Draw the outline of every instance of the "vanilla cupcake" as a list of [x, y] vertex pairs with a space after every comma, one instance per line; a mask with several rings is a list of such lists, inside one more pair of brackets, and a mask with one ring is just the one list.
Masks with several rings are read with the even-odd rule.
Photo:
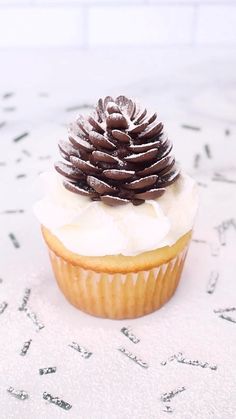
[[78, 308], [92, 315], [116, 319], [133, 318], [149, 313], [161, 307], [174, 294], [180, 278], [191, 237], [194, 220], [197, 208], [197, 192], [194, 180], [179, 170], [172, 155], [172, 144], [163, 130], [163, 125], [157, 118], [157, 114], [148, 112], [133, 100], [120, 96], [114, 99], [108, 96], [104, 100], [100, 99], [93, 114], [88, 116], [80, 116], [70, 128], [68, 140], [59, 143], [59, 149], [64, 161], [55, 164], [56, 171], [44, 174], [47, 191], [45, 198], [35, 205], [35, 212], [42, 226], [43, 235], [48, 248], [54, 274], [60, 288], [68, 301]]

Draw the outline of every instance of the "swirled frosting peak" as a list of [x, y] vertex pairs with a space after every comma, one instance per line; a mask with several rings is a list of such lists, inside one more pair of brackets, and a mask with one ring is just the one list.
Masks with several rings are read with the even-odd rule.
[[80, 116], [74, 124], [70, 126], [68, 141], [61, 141], [58, 147], [65, 161], [56, 163], [55, 168], [64, 178], [63, 184], [65, 188], [72, 192], [86, 196], [95, 201], [101, 201], [111, 206], [129, 203], [136, 205], [142, 204], [146, 200], [158, 198], [163, 194], [168, 186], [175, 182], [179, 175], [179, 171], [176, 167], [174, 158], [171, 154], [172, 144], [163, 131], [163, 124], [158, 119], [156, 113], [149, 113], [146, 108], [142, 108], [137, 102], [124, 96], [119, 96], [115, 99], [109, 96], [99, 100], [93, 114], [86, 116]]

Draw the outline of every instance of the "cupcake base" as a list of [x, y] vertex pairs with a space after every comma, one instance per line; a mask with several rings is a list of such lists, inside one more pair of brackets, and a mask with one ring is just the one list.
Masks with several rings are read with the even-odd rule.
[[[172, 246], [144, 253], [140, 257], [116, 256], [108, 256], [104, 258], [84, 257], [74, 254], [66, 249], [66, 253], [62, 254], [63, 246], [51, 232], [43, 227], [43, 234], [49, 248], [49, 253], [54, 273], [59, 287], [69, 302], [84, 312], [100, 317], [115, 319], [136, 318], [152, 312], [158, 309], [172, 297], [178, 285], [191, 237], [191, 231], [183, 236]], [[106, 271], [94, 268], [103, 264], [106, 258]], [[123, 266], [126, 260], [132, 271], [125, 271]], [[118, 272], [118, 259], [120, 259], [119, 267], [124, 271]], [[116, 270], [113, 269], [117, 265]]]

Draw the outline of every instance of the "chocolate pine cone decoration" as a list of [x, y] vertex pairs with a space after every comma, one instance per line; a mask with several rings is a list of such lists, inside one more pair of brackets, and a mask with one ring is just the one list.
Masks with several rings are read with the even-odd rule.
[[149, 114], [146, 109], [141, 108], [136, 102], [124, 96], [120, 96], [115, 99], [107, 95], [104, 100], [100, 98], [93, 114], [86, 117], [80, 116], [69, 130], [69, 141], [60, 141], [59, 148], [61, 153], [66, 162], [59, 162], [55, 164], [55, 168], [65, 179], [63, 183], [68, 190], [78, 194], [87, 196], [94, 200], [100, 200], [109, 205], [117, 205], [131, 202], [135, 205], [139, 205], [146, 200], [158, 198], [165, 192], [166, 188], [174, 182], [179, 175], [179, 171], [176, 167], [174, 157], [170, 155], [172, 145], [163, 131], [163, 124], [157, 120], [157, 113]]

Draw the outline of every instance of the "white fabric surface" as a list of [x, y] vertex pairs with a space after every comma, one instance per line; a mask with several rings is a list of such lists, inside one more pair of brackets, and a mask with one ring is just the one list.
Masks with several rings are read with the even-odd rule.
[[[0, 166], [1, 197], [0, 218], [1, 227], [0, 258], [0, 305], [4, 300], [9, 304], [0, 316], [0, 417], [4, 419], [58, 419], [62, 418], [83, 419], [160, 419], [170, 417], [177, 419], [236, 419], [235, 377], [236, 363], [236, 324], [220, 318], [214, 309], [236, 306], [235, 263], [236, 230], [231, 222], [225, 234], [226, 245], [221, 245], [215, 227], [224, 221], [236, 218], [236, 172], [235, 161], [236, 141], [235, 114], [228, 120], [228, 108], [232, 109], [235, 104], [232, 93], [229, 100], [215, 89], [215, 109], [210, 95], [206, 97], [207, 89], [202, 88], [192, 101], [202, 104], [211, 114], [202, 115], [186, 108], [184, 112], [167, 118], [167, 127], [174, 141], [177, 156], [187, 170], [201, 182], [201, 203], [194, 234], [195, 240], [202, 240], [206, 243], [193, 241], [186, 262], [181, 282], [175, 296], [159, 311], [143, 318], [125, 321], [112, 321], [90, 317], [69, 305], [57, 287], [52, 274], [47, 253], [40, 235], [40, 229], [31, 209], [33, 203], [38, 197], [35, 180], [39, 171], [47, 169], [55, 157], [57, 139], [65, 135], [65, 128], [59, 125], [71, 116], [62, 111], [69, 103], [68, 97], [58, 102], [58, 91], [51, 92], [48, 98], [39, 96], [35, 85], [30, 93], [21, 91], [11, 98], [1, 102], [0, 122], [6, 120], [6, 125], [0, 129], [1, 141], [1, 161], [7, 164]], [[31, 319], [18, 309], [26, 287], [32, 288], [28, 304], [45, 326], [37, 333]], [[218, 365], [216, 370], [183, 364], [173, 361], [162, 367], [161, 362], [182, 351], [187, 358]], [[42, 399], [45, 391], [71, 404], [72, 408], [66, 411]], [[116, 349], [123, 346], [149, 364], [149, 368], [144, 369]], [[128, 90], [140, 96], [144, 102], [149, 98], [144, 92], [148, 81], [140, 79], [139, 88], [134, 84]], [[27, 391], [30, 399], [20, 401], [6, 392], [9, 386]], [[187, 389], [175, 396], [169, 404], [161, 402], [161, 395], [183, 386]], [[93, 353], [88, 359], [81, 357], [80, 353], [68, 346], [73, 340]], [[212, 270], [220, 275], [213, 294], [205, 292]], [[131, 326], [133, 332], [141, 341], [135, 345], [120, 330], [123, 326]], [[227, 183], [212, 181], [215, 172], [219, 172], [235, 183]], [[57, 366], [56, 374], [39, 375], [39, 368]], [[23, 343], [31, 338], [32, 342], [26, 356], [19, 356]], [[181, 128], [182, 122], [200, 126], [202, 131], [197, 131]], [[15, 144], [13, 138], [29, 129], [30, 135]], [[8, 235], [12, 232], [20, 243], [20, 248], [15, 248]], [[182, 101], [176, 89], [175, 104], [183, 107], [188, 93]], [[198, 170], [193, 168], [194, 156], [198, 152], [201, 156]], [[26, 212], [17, 214], [4, 214], [5, 210], [22, 208]], [[206, 142], [211, 147], [212, 159], [208, 158], [204, 150]], [[215, 60], [215, 78], [220, 74], [221, 64]], [[217, 114], [223, 96], [228, 105]], [[198, 86], [209, 86], [211, 79], [206, 77]], [[15, 111], [3, 111], [4, 106], [17, 106]], [[167, 404], [172, 407], [173, 413], [162, 412]], [[236, 310], [226, 314], [236, 320]], [[1, 89], [11, 88], [11, 79], [4, 76], [10, 82]], [[230, 135], [225, 135], [225, 128], [230, 129]], [[22, 173], [28, 177], [16, 179]], [[23, 150], [29, 150], [30, 156], [26, 155]], [[230, 71], [226, 61], [226, 73]], [[38, 159], [49, 155], [50, 159]], [[212, 106], [206, 107], [207, 99]], [[159, 102], [164, 101], [163, 92]], [[170, 110], [164, 107], [167, 116]]]

